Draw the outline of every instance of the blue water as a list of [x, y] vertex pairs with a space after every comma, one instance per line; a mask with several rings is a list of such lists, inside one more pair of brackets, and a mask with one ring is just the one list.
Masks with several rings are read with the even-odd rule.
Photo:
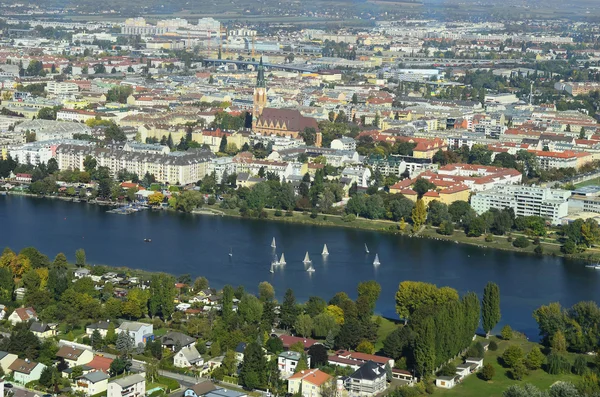
[[[376, 311], [387, 316], [395, 316], [394, 295], [402, 280], [424, 281], [455, 288], [461, 293], [473, 291], [480, 295], [487, 281], [494, 281], [500, 286], [502, 317], [498, 329], [507, 324], [535, 339], [539, 331], [531, 313], [537, 306], [558, 300], [566, 307], [580, 300], [599, 300], [600, 272], [585, 268], [581, 263], [548, 256], [540, 257], [425, 239], [419, 239], [359, 230], [310, 226], [255, 220], [146, 211], [130, 215], [108, 214], [107, 208], [80, 203], [0, 195], [0, 246], [10, 246], [14, 251], [32, 245], [51, 257], [63, 251], [71, 261], [77, 248], [85, 248], [88, 263], [110, 265], [207, 277], [212, 287], [219, 288], [226, 284], [245, 286], [247, 290], [255, 292], [260, 281], [269, 281], [274, 287], [280, 300], [288, 287], [292, 288], [298, 300], [303, 301], [313, 294], [328, 300], [337, 292], [344, 291], [354, 298], [357, 284], [361, 281], [375, 279], [382, 285], [382, 291]], [[273, 236], [277, 242], [277, 255], [284, 251], [287, 265], [269, 272], [273, 251], [270, 246]], [[302, 262], [306, 251], [310, 254], [316, 272], [308, 273]], [[331, 254], [325, 260], [320, 254], [325, 242]], [[376, 268], [372, 265], [375, 253], [379, 254], [381, 265]], [[368, 256], [364, 251], [365, 242], [371, 251]], [[152, 238], [152, 243], [144, 243], [143, 238]], [[233, 258], [227, 254], [233, 248]]]

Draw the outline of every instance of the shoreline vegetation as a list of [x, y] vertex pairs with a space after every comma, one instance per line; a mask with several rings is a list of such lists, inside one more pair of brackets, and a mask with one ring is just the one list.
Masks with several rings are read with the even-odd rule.
[[[332, 214], [318, 214], [305, 211], [284, 211], [267, 208], [262, 209], [262, 216], [256, 217], [245, 216], [237, 209], [230, 209], [224, 208], [216, 204], [206, 204], [190, 212], [195, 215], [224, 216], [245, 219], [282, 222], [286, 223], [325, 227], [339, 227], [392, 234], [409, 238], [425, 238], [475, 246], [481, 248], [488, 248], [540, 256], [546, 255], [563, 257], [569, 259], [581, 261], [594, 262], [600, 260], [600, 249], [595, 247], [588, 247], [586, 251], [572, 254], [565, 254], [561, 249], [561, 245], [556, 242], [557, 230], [550, 230], [548, 234], [539, 240], [539, 244], [530, 244], [522, 248], [516, 247], [513, 243], [518, 237], [529, 238], [526, 234], [513, 231], [507, 235], [482, 234], [478, 237], [469, 237], [463, 230], [455, 229], [452, 235], [444, 235], [439, 232], [441, 226], [437, 227], [429, 224], [422, 225], [419, 231], [415, 233], [406, 229], [402, 231], [402, 222], [396, 222], [389, 220], [356, 217], [350, 221], [345, 220], [344, 216]], [[95, 205], [115, 207], [129, 205], [126, 203], [97, 200], [80, 200], [76, 198], [59, 196], [44, 196], [23, 192], [8, 191], [8, 195], [50, 199], [56, 199], [69, 202], [81, 202]], [[535, 252], [538, 246], [542, 246], [542, 252]], [[173, 208], [161, 210], [177, 212]]]

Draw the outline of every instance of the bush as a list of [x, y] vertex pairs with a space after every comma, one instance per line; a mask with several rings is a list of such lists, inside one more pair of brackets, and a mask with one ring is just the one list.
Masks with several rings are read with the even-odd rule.
[[501, 335], [502, 339], [506, 340], [510, 340], [511, 339], [513, 335], [513, 331], [511, 327], [509, 325], [505, 325], [502, 329], [501, 331]]
[[282, 215], [282, 211], [279, 209], [278, 209], [274, 212], [274, 216], [279, 217], [283, 216]]
[[571, 365], [567, 358], [562, 354], [557, 353], [553, 352], [547, 356], [547, 372], [552, 375], [557, 375], [570, 373], [571, 369]]
[[262, 210], [259, 215], [258, 217], [261, 219], [265, 219], [268, 218], [268, 213], [266, 211]]
[[496, 351], [498, 348], [498, 346], [496, 342], [494, 341], [490, 341], [488, 348], [491, 351]]
[[510, 242], [508, 243], [513, 242], [513, 237], [512, 236], [508, 236], [507, 241]]
[[526, 362], [525, 363], [528, 369], [535, 370], [541, 368], [542, 364], [544, 363], [545, 357], [538, 347], [534, 346], [531, 351], [527, 354]]
[[310, 218], [315, 219], [317, 218], [318, 214], [319, 213], [315, 210], [312, 210], [310, 216]]
[[541, 245], [537, 245], [534, 250], [534, 253], [538, 255], [542, 255], [543, 253], [543, 249]]
[[571, 240], [567, 240], [561, 248], [561, 251], [565, 254], [573, 254], [577, 251], [577, 247], [575, 243]]
[[512, 366], [509, 372], [511, 376], [514, 380], [522, 380], [523, 378], [527, 373], [527, 369], [522, 361], [518, 361], [514, 366]]
[[529, 240], [526, 237], [522, 236], [518, 236], [513, 242], [513, 246], [517, 248], [525, 248], [529, 246], [530, 244]]
[[454, 226], [452, 222], [450, 221], [445, 221], [441, 223], [437, 232], [440, 234], [444, 235], [449, 236], [453, 235], [454, 231]]
[[480, 373], [480, 378], [486, 381], [488, 381], [492, 380], [495, 375], [495, 369], [492, 364], [488, 363], [483, 366], [483, 367]]
[[492, 242], [494, 241], [493, 236], [492, 234], [487, 234], [485, 238], [485, 241], [488, 242]]
[[208, 205], [214, 205], [216, 202], [216, 198], [214, 196], [210, 196], [207, 201]]
[[345, 222], [354, 222], [352, 221], [356, 220], [356, 216], [353, 214], [347, 214], [342, 217], [342, 220]]
[[287, 212], [286, 210], [285, 216], [287, 217], [291, 217], [293, 216], [293, 212], [292, 210], [288, 210]]
[[467, 351], [466, 356], [469, 357], [475, 357], [480, 358], [484, 357], [484, 353], [485, 351], [483, 346], [480, 341], [475, 343], [475, 344], [470, 347]]
[[443, 366], [438, 373], [439, 376], [454, 376], [456, 373], [457, 368], [456, 367], [454, 364], [450, 363]]
[[536, 236], [533, 241], [534, 246], [535, 245], [539, 245], [540, 243], [541, 242], [539, 237], [537, 236]]
[[586, 371], [588, 367], [586, 358], [582, 355], [578, 355], [575, 360], [572, 370], [572, 372], [578, 375], [582, 376]]
[[425, 392], [430, 395], [434, 393], [435, 392], [435, 388], [433, 384], [431, 383], [427, 383], [425, 387]]
[[506, 367], [513, 368], [518, 362], [522, 362], [524, 358], [524, 353], [521, 347], [517, 345], [511, 345], [506, 349], [502, 355], [502, 359]]

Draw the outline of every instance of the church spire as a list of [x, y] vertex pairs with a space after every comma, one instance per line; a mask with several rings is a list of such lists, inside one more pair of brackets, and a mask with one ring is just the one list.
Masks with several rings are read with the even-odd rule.
[[257, 70], [258, 71], [256, 85], [257, 88], [266, 88], [266, 83], [264, 73], [264, 69], [262, 56], [261, 56], [259, 64]]

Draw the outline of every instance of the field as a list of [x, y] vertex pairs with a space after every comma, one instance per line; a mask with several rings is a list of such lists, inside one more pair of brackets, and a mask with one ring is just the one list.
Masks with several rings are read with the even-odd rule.
[[[482, 396], [495, 397], [501, 397], [504, 390], [511, 385], [530, 383], [541, 389], [548, 389], [551, 385], [557, 381], [568, 381], [576, 384], [581, 377], [573, 374], [563, 375], [551, 375], [547, 373], [542, 369], [532, 371], [521, 381], [515, 381], [509, 377], [507, 369], [500, 365], [499, 358], [507, 347], [514, 344], [520, 345], [526, 353], [530, 351], [536, 343], [528, 341], [523, 337], [514, 340], [506, 341], [495, 338], [490, 338], [498, 343], [498, 350], [485, 352], [484, 364], [491, 363], [494, 367], [496, 372], [492, 381], [487, 382], [479, 378], [474, 374], [468, 377], [460, 384], [450, 390], [437, 389], [435, 395], [450, 397], [478, 397]], [[570, 361], [573, 362], [576, 356], [575, 354], [569, 354]]]
[[[383, 342], [391, 332], [392, 332], [398, 327], [399, 323], [390, 320], [382, 317], [376, 316], [375, 315], [373, 321], [379, 322], [379, 326], [377, 334], [377, 340], [374, 346], [376, 352], [383, 348]], [[377, 320], [377, 317], [380, 319], [381, 320]]]
[[576, 184], [575, 185], [576, 188], [579, 188], [587, 186], [600, 186], [600, 177], [596, 178], [595, 178]]

